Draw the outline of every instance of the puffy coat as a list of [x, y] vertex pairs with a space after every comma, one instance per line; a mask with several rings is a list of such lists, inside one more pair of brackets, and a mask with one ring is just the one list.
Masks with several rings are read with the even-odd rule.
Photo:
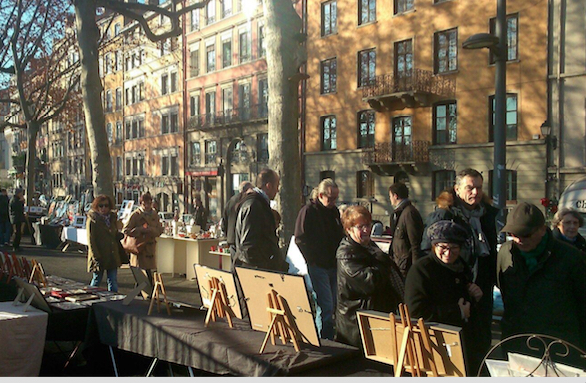
[[504, 244], [499, 251], [497, 267], [499, 287], [503, 298], [504, 312], [501, 323], [503, 338], [514, 334], [529, 333], [545, 334], [563, 339], [582, 349], [586, 349], [586, 264], [582, 253], [574, 247], [555, 239], [549, 230], [546, 249], [539, 260], [535, 270], [530, 272], [517, 247], [510, 241]]
[[251, 192], [246, 195], [237, 206], [237, 215], [235, 231], [236, 253], [235, 266], [243, 265], [261, 269], [285, 272], [288, 270], [288, 265], [278, 245], [278, 238], [276, 232], [276, 221], [267, 199], [257, 192]]
[[139, 236], [143, 236], [146, 242], [140, 254], [130, 254], [130, 266], [138, 267], [144, 269], [156, 269], [156, 239], [165, 231], [159, 219], [157, 212], [153, 209], [147, 212], [141, 207], [140, 207], [132, 213], [125, 225], [123, 229], [123, 234], [134, 236], [131, 232], [135, 227], [139, 233]]
[[110, 212], [110, 227], [107, 226], [105, 220], [96, 212], [92, 210], [88, 212], [86, 225], [88, 240], [88, 253], [87, 268], [88, 272], [95, 272], [115, 269], [121, 266], [120, 242], [119, 241], [118, 233], [122, 226], [121, 222], [117, 219], [117, 215], [113, 212]]
[[386, 254], [372, 241], [367, 247], [362, 246], [346, 236], [340, 243], [337, 253], [337, 286], [338, 294], [335, 320], [336, 324], [336, 334], [335, 339], [340, 342], [352, 345], [361, 348], [361, 339], [356, 314], [358, 310], [375, 310], [389, 313], [396, 311], [398, 304], [403, 302], [404, 283], [399, 270], [390, 257]]

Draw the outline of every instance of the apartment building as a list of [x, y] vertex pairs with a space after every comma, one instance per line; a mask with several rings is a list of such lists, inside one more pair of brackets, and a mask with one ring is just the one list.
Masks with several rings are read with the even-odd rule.
[[268, 99], [267, 66], [265, 57], [264, 30], [262, 3], [256, 0], [211, 0], [204, 9], [192, 11], [186, 19], [185, 32], [185, 58], [186, 140], [186, 195], [188, 206], [192, 206], [196, 198], [201, 199], [210, 211], [210, 219], [219, 221], [224, 202], [230, 198], [243, 180], [254, 180], [256, 173], [268, 164], [268, 138], [267, 131]]
[[[388, 223], [391, 208], [388, 198], [388, 186], [398, 180], [408, 183], [412, 199], [423, 214], [432, 212], [438, 193], [452, 185], [455, 175], [464, 168], [473, 167], [482, 172], [485, 180], [485, 192], [491, 195], [493, 167], [494, 81], [495, 76], [494, 59], [488, 50], [463, 50], [462, 43], [471, 35], [494, 30], [497, 1], [447, 0], [393, 0], [329, 0], [308, 2], [307, 14], [308, 50], [305, 134], [305, 184], [311, 189], [326, 177], [333, 177], [340, 186], [340, 202], [365, 204], [376, 217]], [[545, 194], [545, 144], [539, 128], [547, 117], [546, 53], [548, 13], [547, 2], [532, 4], [518, 0], [509, 0], [507, 6], [507, 73], [506, 130], [507, 206], [519, 200], [538, 202]]]

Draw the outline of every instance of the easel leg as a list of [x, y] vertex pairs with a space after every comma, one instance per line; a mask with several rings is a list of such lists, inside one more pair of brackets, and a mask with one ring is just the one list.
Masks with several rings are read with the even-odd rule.
[[116, 362], [115, 360], [112, 346], [108, 346], [113, 366], [115, 377], [119, 377]]

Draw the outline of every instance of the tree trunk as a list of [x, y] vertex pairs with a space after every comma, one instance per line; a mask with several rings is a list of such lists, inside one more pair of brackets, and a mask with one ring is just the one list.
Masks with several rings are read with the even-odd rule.
[[35, 167], [37, 155], [36, 154], [36, 141], [38, 133], [40, 129], [40, 124], [36, 121], [29, 121], [27, 124], [27, 143], [25, 171], [26, 177], [26, 181], [25, 185], [26, 189], [26, 206], [32, 206], [32, 201], [35, 191], [35, 179], [36, 171]]
[[302, 23], [290, 0], [264, 0], [264, 11], [266, 26], [268, 81], [269, 90], [268, 115], [269, 167], [277, 172], [281, 178], [280, 191], [277, 198], [277, 204], [282, 216], [283, 230], [281, 240], [281, 245], [288, 246], [290, 238], [294, 233], [294, 228], [297, 215], [302, 203], [301, 194], [301, 185], [298, 120], [299, 114], [298, 90], [299, 86], [298, 68], [303, 64], [305, 55], [298, 39], [302, 28]]
[[80, 81], [82, 92], [85, 117], [85, 126], [90, 152], [94, 196], [102, 194], [114, 197], [111, 159], [110, 154], [101, 95], [103, 89], [99, 73], [98, 45], [99, 33], [96, 22], [96, 0], [75, 0], [75, 7], [78, 42], [80, 51], [81, 73]]

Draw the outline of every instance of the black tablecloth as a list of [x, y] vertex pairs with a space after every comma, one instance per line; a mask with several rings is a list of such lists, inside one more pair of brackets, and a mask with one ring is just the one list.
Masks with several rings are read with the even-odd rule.
[[268, 376], [303, 375], [313, 370], [317, 372], [322, 368], [329, 368], [333, 364], [362, 358], [360, 351], [354, 347], [322, 339], [322, 346], [318, 348], [307, 344], [301, 344], [301, 352], [297, 353], [291, 343], [284, 345], [279, 340], [274, 347], [269, 341], [263, 354], [258, 354], [266, 333], [252, 330], [246, 322], [234, 319], [234, 328], [230, 328], [224, 319], [220, 319], [216, 322], [211, 322], [209, 327], [205, 327], [204, 322], [206, 312], [188, 307], [172, 308], [172, 316], [168, 316], [163, 303], [160, 314], [154, 307], [151, 316], [147, 316], [149, 301], [135, 300], [125, 307], [120, 300], [92, 305], [88, 324], [87, 343], [97, 342], [124, 350], [220, 375], [251, 376]]

